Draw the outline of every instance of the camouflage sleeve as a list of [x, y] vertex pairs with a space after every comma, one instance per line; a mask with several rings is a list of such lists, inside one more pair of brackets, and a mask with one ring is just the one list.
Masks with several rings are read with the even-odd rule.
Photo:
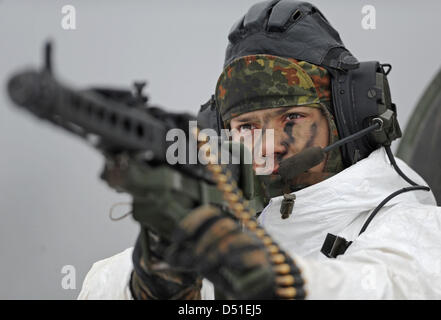
[[[130, 290], [134, 299], [139, 300], [157, 300], [161, 299], [198, 300], [202, 299], [200, 293], [202, 285], [202, 279], [193, 271], [182, 271], [171, 267], [166, 263], [162, 257], [165, 247], [158, 238], [153, 237], [151, 233], [144, 229], [138, 238], [133, 253], [133, 269], [130, 281]], [[149, 246], [148, 251], [142, 250], [145, 245]], [[148, 241], [142, 240], [145, 235], [149, 237]]]
[[[284, 258], [284, 263], [275, 268], [273, 257], [261, 240], [251, 232], [244, 229], [230, 216], [211, 206], [204, 206], [195, 210], [181, 221], [172, 246], [167, 252], [166, 259], [172, 265], [183, 267], [196, 266], [197, 271], [213, 283], [217, 292], [221, 292], [226, 298], [237, 299], [269, 299], [286, 298], [286, 291], [290, 292], [289, 296], [298, 299], [304, 298], [303, 280], [297, 267], [292, 259], [280, 250], [277, 259]], [[281, 269], [281, 265], [290, 270], [289, 275]], [[285, 274], [280, 277], [280, 271]]]

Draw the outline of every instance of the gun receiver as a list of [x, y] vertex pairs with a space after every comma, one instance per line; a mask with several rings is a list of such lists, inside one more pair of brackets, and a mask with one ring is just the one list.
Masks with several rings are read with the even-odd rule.
[[161, 122], [149, 113], [149, 108], [146, 103], [147, 99], [141, 95], [142, 86], [137, 83], [138, 93], [135, 97], [130, 91], [103, 89], [73, 90], [58, 82], [53, 76], [51, 71], [50, 54], [51, 48], [49, 43], [46, 47], [46, 66], [42, 71], [29, 70], [16, 74], [9, 80], [8, 91], [13, 102], [29, 111], [39, 118], [49, 121], [84, 138], [97, 137], [99, 141], [98, 147], [108, 152], [117, 152], [122, 150], [132, 152], [138, 152], [143, 151], [150, 155], [150, 158], [165, 163], [166, 146], [166, 134], [168, 129], [162, 117]]
[[[185, 113], [169, 113], [157, 107], [149, 106], [147, 97], [142, 94], [144, 83], [135, 83], [135, 94], [128, 90], [120, 90], [101, 88], [93, 88], [85, 90], [75, 90], [59, 82], [52, 74], [51, 44], [47, 43], [45, 49], [45, 64], [42, 70], [26, 70], [12, 76], [8, 83], [8, 92], [13, 102], [39, 118], [50, 122], [90, 142], [106, 156], [111, 155], [124, 154], [140, 156], [144, 160], [152, 164], [168, 164], [166, 157], [168, 148], [172, 143], [186, 144], [188, 141], [167, 141], [166, 137], [169, 129], [180, 128], [185, 131], [189, 139], [195, 139], [188, 130], [189, 121], [197, 118]], [[250, 165], [239, 166], [229, 166], [232, 175], [244, 189], [245, 194], [248, 199], [255, 197], [254, 190], [254, 176]], [[182, 172], [201, 179], [212, 186], [213, 182], [211, 173], [206, 170], [202, 164], [190, 164], [185, 164], [172, 165]], [[260, 200], [256, 200], [259, 205], [256, 207], [261, 207]], [[182, 146], [185, 151], [188, 146]]]

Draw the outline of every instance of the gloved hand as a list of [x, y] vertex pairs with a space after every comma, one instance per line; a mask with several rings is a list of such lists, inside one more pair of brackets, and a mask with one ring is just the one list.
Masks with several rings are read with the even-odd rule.
[[126, 192], [132, 195], [133, 199], [132, 212], [133, 218], [141, 224], [141, 231], [136, 243], [133, 255], [134, 270], [132, 274], [131, 283], [132, 296], [137, 299], [200, 299], [201, 278], [190, 266], [184, 269], [169, 266], [164, 259], [165, 251], [170, 245], [172, 235], [178, 224], [200, 201], [201, 183], [205, 183], [164, 165], [152, 167], [135, 156], [121, 155], [109, 157], [101, 177], [113, 188], [120, 192]]
[[228, 214], [224, 214], [218, 208], [211, 206], [201, 206], [182, 219], [172, 241], [172, 246], [168, 248], [165, 256], [170, 265], [185, 268], [191, 266], [195, 266], [198, 272], [213, 283], [218, 292], [222, 292], [223, 298], [234, 299], [302, 299], [306, 296], [303, 287], [304, 283], [299, 270], [294, 261], [279, 248], [268, 235], [264, 235], [263, 230], [255, 225], [254, 221], [248, 224], [255, 226], [258, 232], [253, 232], [244, 228]]
[[195, 271], [188, 268], [185, 270], [168, 265], [165, 261], [164, 257], [166, 249], [170, 244], [153, 234], [147, 229], [143, 229], [136, 242], [132, 257], [134, 269], [130, 281], [130, 288], [132, 295], [135, 299], [152, 300], [165, 299], [200, 300], [200, 292], [202, 285], [202, 279]]
[[[273, 243], [269, 236], [254, 223], [254, 228], [243, 229], [232, 214], [207, 204], [206, 198], [213, 200], [216, 193], [200, 180], [185, 175], [168, 166], [160, 166], [153, 168], [131, 157], [123, 157], [108, 164], [102, 176], [110, 185], [118, 190], [128, 192], [133, 196], [133, 216], [141, 225], [141, 233], [134, 251], [134, 270], [131, 281], [131, 289], [135, 298], [150, 299], [179, 299], [200, 298], [201, 275], [212, 281], [218, 291], [222, 292], [226, 298], [245, 299], [302, 298], [305, 294], [303, 288], [303, 282], [299, 270], [292, 259]], [[237, 191], [235, 186], [229, 194], [234, 197]], [[252, 232], [257, 228], [261, 232]], [[231, 179], [224, 175], [225, 180]]]

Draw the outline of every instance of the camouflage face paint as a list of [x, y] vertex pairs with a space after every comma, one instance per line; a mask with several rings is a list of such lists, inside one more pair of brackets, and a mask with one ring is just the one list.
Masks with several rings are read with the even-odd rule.
[[295, 124], [294, 122], [289, 122], [285, 125], [284, 130], [284, 132], [288, 135], [288, 139], [287, 144], [293, 144], [295, 143], [295, 139], [293, 135], [293, 128]]
[[305, 148], [305, 149], [310, 147], [314, 145], [313, 144], [317, 136], [317, 125], [315, 122], [311, 124], [310, 129], [310, 137], [307, 142]]

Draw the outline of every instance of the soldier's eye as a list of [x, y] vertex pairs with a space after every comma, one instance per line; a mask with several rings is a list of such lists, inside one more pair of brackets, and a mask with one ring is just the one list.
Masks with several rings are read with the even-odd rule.
[[304, 116], [298, 113], [291, 113], [286, 116], [286, 120], [293, 120], [298, 119], [304, 117]]
[[254, 125], [250, 124], [245, 124], [241, 125], [238, 127], [239, 131], [243, 132], [244, 131], [252, 130], [256, 128]]

